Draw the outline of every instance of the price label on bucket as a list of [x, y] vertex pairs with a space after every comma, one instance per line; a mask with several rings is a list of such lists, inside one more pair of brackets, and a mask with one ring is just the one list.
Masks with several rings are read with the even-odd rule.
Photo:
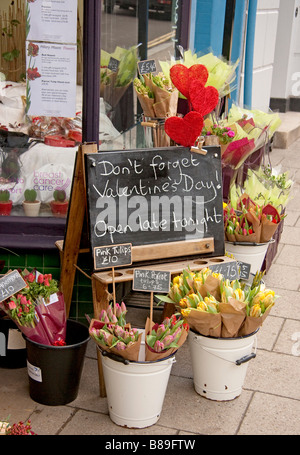
[[133, 290], [140, 291], [169, 293], [171, 274], [169, 271], [164, 271], [141, 269], [135, 269], [133, 279]]
[[23, 279], [19, 272], [17, 270], [13, 270], [15, 271], [10, 272], [3, 276], [0, 280], [0, 302], [4, 301], [5, 300], [13, 295], [22, 289], [26, 287], [26, 283]]

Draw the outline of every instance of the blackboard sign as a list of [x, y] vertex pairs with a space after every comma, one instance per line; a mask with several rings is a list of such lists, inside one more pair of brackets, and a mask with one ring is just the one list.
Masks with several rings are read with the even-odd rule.
[[109, 245], [101, 247], [94, 247], [94, 267], [96, 271], [100, 269], [116, 267], [124, 265], [129, 265], [132, 263], [131, 256], [131, 244], [121, 244], [117, 245]]
[[171, 277], [171, 273], [167, 271], [163, 271], [142, 269], [135, 269], [134, 272], [132, 289], [137, 291], [158, 292], [167, 293], [169, 292]]
[[246, 263], [238, 261], [237, 262], [239, 269], [239, 278], [244, 280], [248, 280], [250, 275], [251, 265], [251, 264]]
[[233, 280], [238, 279], [239, 279], [239, 274], [238, 265], [236, 261], [232, 261], [232, 262], [219, 263], [211, 265], [209, 265], [209, 267], [213, 272], [217, 273], [221, 273], [225, 279]]
[[4, 301], [5, 300], [13, 295], [22, 289], [26, 287], [26, 283], [23, 279], [19, 272], [16, 270], [13, 271], [8, 273], [1, 278], [0, 279], [0, 302]]
[[143, 61], [139, 61], [137, 65], [138, 65], [138, 69], [140, 74], [144, 74], [156, 72], [156, 65], [155, 60], [145, 60]]
[[204, 239], [214, 237], [214, 251], [204, 257], [224, 255], [224, 239], [222, 181], [220, 147], [206, 147], [206, 155], [191, 152], [189, 148], [178, 147], [124, 150], [85, 154], [85, 164], [90, 240], [92, 251], [97, 247], [131, 242], [132, 246], [165, 243], [179, 241]]
[[113, 72], [117, 72], [118, 70], [119, 65], [120, 61], [112, 57], [111, 56], [108, 64], [108, 69], [109, 69]]

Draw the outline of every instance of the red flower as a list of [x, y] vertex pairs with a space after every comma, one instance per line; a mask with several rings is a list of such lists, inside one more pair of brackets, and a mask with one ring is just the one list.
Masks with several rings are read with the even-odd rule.
[[42, 284], [44, 281], [44, 276], [41, 274], [38, 275], [38, 281], [37, 279], [38, 283]]
[[38, 68], [36, 67], [34, 68], [28, 68], [27, 71], [27, 75], [28, 79], [32, 81], [36, 79], [37, 78], [41, 77], [40, 73], [38, 73]]

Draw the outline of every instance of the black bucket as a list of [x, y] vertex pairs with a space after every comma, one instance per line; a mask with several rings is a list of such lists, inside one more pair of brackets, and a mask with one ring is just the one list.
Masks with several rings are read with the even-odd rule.
[[29, 380], [30, 397], [35, 401], [42, 404], [53, 406], [64, 405], [76, 399], [78, 393], [87, 345], [90, 338], [88, 328], [79, 322], [70, 319], [67, 321], [66, 336], [66, 346], [51, 346], [43, 345], [26, 338], [27, 354], [27, 364]]
[[26, 367], [26, 344], [24, 340], [21, 332], [16, 325], [10, 318], [2, 317], [0, 320], [0, 368], [10, 368], [8, 369], [22, 368]]

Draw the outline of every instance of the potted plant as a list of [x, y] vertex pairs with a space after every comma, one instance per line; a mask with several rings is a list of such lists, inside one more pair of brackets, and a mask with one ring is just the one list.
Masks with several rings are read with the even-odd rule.
[[54, 200], [50, 201], [51, 210], [54, 216], [59, 217], [65, 217], [67, 213], [68, 207], [68, 201], [66, 198], [66, 192], [63, 190], [56, 189], [53, 193]]
[[10, 192], [7, 190], [0, 190], [0, 215], [10, 215], [10, 214], [12, 207], [12, 202], [10, 199]]
[[40, 208], [41, 202], [42, 201], [37, 200], [37, 192], [33, 189], [26, 189], [24, 193], [25, 200], [23, 202], [23, 208], [26, 216], [38, 216]]

